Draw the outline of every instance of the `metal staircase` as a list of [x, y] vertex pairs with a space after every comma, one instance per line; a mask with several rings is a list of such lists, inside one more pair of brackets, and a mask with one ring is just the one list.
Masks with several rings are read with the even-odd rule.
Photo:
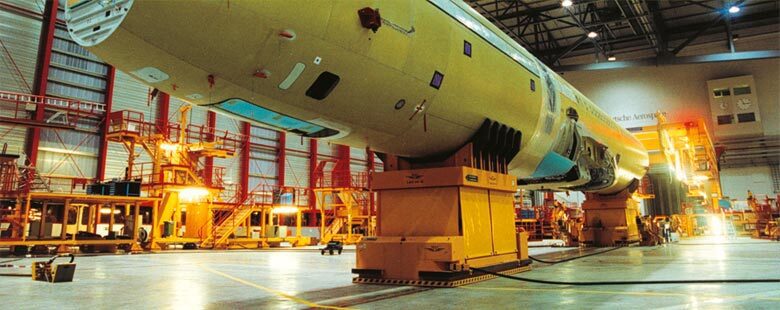
[[345, 222], [344, 218], [340, 217], [335, 217], [332, 221], [322, 233], [321, 241], [320, 242], [324, 244], [329, 242], [333, 240], [337, 240], [342, 241], [340, 236], [337, 237], [338, 232], [341, 230]]
[[26, 193], [39, 191], [52, 192], [52, 190], [50, 186], [50, 182], [46, 180], [38, 173], [36, 168], [32, 166], [24, 166], [19, 168], [19, 192]]
[[731, 238], [735, 238], [737, 235], [737, 233], [733, 223], [731, 220], [727, 220], [729, 221], [723, 221], [726, 223], [725, 228], [726, 237]]
[[227, 240], [239, 226], [243, 224], [253, 211], [253, 205], [249, 204], [240, 204], [231, 210], [228, 215], [219, 220], [218, 223], [213, 226], [210, 234], [207, 234], [205, 239], [201, 242], [200, 247], [203, 248], [216, 248], [224, 245]]

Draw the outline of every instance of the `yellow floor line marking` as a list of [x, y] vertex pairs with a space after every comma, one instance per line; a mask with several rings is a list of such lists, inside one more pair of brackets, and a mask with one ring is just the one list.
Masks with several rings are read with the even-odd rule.
[[[567, 289], [566, 288], [556, 289], [532, 288], [521, 288], [499, 287], [472, 287], [462, 286], [461, 289], [480, 290], [514, 291], [529, 291], [552, 292], [568, 292], [575, 293], [598, 294], [623, 295], [648, 296], [660, 296], [691, 297], [701, 298], [722, 299], [724, 298], [737, 299], [743, 298], [744, 297], [731, 295], [696, 295], [680, 293], [658, 292], [644, 292], [622, 291], [617, 291], [605, 290], [601, 291], [591, 290]], [[751, 298], [772, 301], [780, 301], [780, 298], [766, 297], [753, 297]]]
[[277, 290], [259, 285], [240, 278], [235, 277], [230, 275], [202, 265], [200, 267], [205, 270], [243, 284], [271, 293], [283, 298], [302, 304], [306, 305], [313, 308], [326, 309], [350, 309], [346, 308], [339, 307], [322, 305], [297, 297], [278, 290]]

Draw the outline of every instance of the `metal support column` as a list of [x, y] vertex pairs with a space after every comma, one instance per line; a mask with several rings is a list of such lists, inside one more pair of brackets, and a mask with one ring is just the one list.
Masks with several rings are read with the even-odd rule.
[[[57, 7], [58, 1], [48, 0], [45, 5], [44, 13], [38, 51], [39, 51], [33, 90], [34, 94], [43, 96], [46, 95], [51, 56], [57, 17]], [[41, 127], [31, 127], [30, 134], [26, 146], [27, 159], [31, 165], [36, 166], [38, 154], [38, 149], [40, 141]], [[43, 122], [45, 115], [45, 108], [43, 104], [39, 104], [35, 112], [34, 119], [36, 121]]]
[[279, 132], [278, 144], [277, 155], [277, 184], [281, 187], [285, 187], [286, 161], [286, 132]]
[[169, 125], [170, 101], [170, 95], [166, 93], [160, 93], [157, 105], [158, 109], [157, 110], [156, 124], [158, 133], [163, 135], [167, 138], [169, 138], [169, 133], [167, 129]]
[[309, 153], [310, 151], [309, 166], [309, 183], [308, 181], [309, 189], [309, 197], [308, 204], [309, 202], [308, 222], [309, 226], [313, 226], [317, 222], [316, 211], [316, 201], [317, 199], [316, 194], [313, 190], [316, 186], [316, 169], [318, 162], [318, 143], [316, 139], [310, 139], [310, 146]]
[[243, 148], [241, 150], [240, 157], [241, 163], [240, 167], [241, 167], [239, 179], [240, 181], [240, 199], [241, 203], [247, 199], [249, 194], [249, 175], [250, 167], [251, 137], [251, 124], [244, 122], [242, 124], [242, 132], [245, 140], [243, 144]]
[[105, 111], [100, 136], [100, 144], [98, 154], [98, 164], [96, 177], [97, 181], [101, 181], [105, 179], [106, 167], [106, 161], [108, 156], [107, 151], [108, 144], [107, 133], [109, 130], [109, 116], [112, 110], [113, 96], [113, 92], [115, 77], [115, 73], [116, 69], [112, 66], [109, 66], [106, 81], [105, 107]]
[[[205, 158], [204, 169], [204, 173], [203, 177], [207, 186], [213, 186], [214, 159], [212, 156], [208, 156]], [[216, 113], [212, 111], [207, 111], [207, 127], [210, 134], [206, 137], [208, 142], [213, 142], [216, 125]]]

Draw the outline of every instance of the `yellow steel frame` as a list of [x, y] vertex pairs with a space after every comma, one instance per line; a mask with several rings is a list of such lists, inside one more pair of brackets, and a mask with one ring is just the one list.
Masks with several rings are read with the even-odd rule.
[[[64, 224], [59, 237], [50, 239], [31, 239], [25, 231], [17, 240], [6, 240], [0, 241], [0, 246], [26, 246], [45, 245], [58, 246], [58, 252], [66, 252], [70, 250], [66, 246], [89, 245], [131, 244], [133, 251], [141, 251], [140, 246], [137, 242], [140, 225], [139, 216], [141, 204], [147, 204], [156, 209], [160, 201], [160, 198], [89, 195], [40, 192], [30, 192], [24, 198], [24, 206], [22, 212], [23, 223], [22, 227], [26, 228], [30, 222], [31, 208], [32, 201], [44, 201], [44, 208], [53, 203], [62, 204], [66, 210], [73, 207], [77, 208], [76, 230], [78, 231], [82, 224], [82, 208], [89, 208], [98, 212], [102, 206], [109, 205], [113, 214], [116, 207], [122, 205], [125, 209], [125, 215], [130, 215], [131, 209], [134, 223], [133, 235], [131, 240], [77, 240], [74, 234], [67, 240], [67, 224]], [[87, 226], [88, 231], [95, 232], [99, 221], [95, 215], [96, 212], [89, 212], [89, 218]], [[69, 212], [64, 212], [63, 223], [68, 223]], [[110, 215], [109, 227], [114, 226], [114, 217]], [[40, 219], [42, 227], [45, 222], [44, 216]]]

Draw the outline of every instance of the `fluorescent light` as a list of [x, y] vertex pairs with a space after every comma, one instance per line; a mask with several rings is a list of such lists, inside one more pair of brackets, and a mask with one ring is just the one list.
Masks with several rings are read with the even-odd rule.
[[616, 61], [616, 57], [614, 56], [609, 56], [608, 59], [608, 61]]
[[200, 202], [204, 200], [209, 194], [209, 190], [203, 187], [189, 187], [178, 190], [179, 194], [179, 200], [186, 202]]
[[562, 7], [571, 7], [573, 5], [573, 1], [569, 0], [563, 0], [561, 3]]
[[728, 10], [729, 13], [734, 14], [740, 12], [741, 9], [737, 6], [736, 5], [732, 5]]
[[161, 143], [159, 147], [160, 147], [161, 150], [171, 152], [178, 150], [179, 146], [178, 144], [170, 143]]
[[596, 32], [592, 31], [587, 34], [588, 38], [595, 38], [599, 35]]
[[272, 209], [272, 213], [275, 214], [292, 214], [297, 213], [299, 209], [297, 207], [289, 206], [278, 206], [280, 207], [275, 207]]

